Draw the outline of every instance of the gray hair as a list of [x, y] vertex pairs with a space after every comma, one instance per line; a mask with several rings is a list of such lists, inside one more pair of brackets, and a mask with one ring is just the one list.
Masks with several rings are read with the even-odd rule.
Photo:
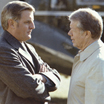
[[84, 31], [90, 31], [93, 39], [97, 39], [101, 37], [103, 30], [103, 21], [101, 17], [96, 11], [89, 8], [81, 8], [75, 11], [69, 16], [69, 20], [72, 21], [70, 20], [75, 20], [79, 21], [78, 28], [82, 29]]
[[4, 30], [7, 30], [8, 28], [8, 21], [9, 19], [18, 20], [21, 18], [21, 12], [25, 10], [29, 10], [35, 12], [35, 8], [31, 5], [25, 2], [21, 1], [14, 1], [7, 3], [4, 7], [1, 14], [1, 24]]

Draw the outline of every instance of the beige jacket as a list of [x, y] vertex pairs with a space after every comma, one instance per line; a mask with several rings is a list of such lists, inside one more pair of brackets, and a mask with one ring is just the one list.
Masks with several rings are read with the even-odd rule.
[[98, 40], [96, 41], [86, 48], [83, 52], [79, 52], [75, 58], [74, 61], [75, 61], [73, 67], [72, 72], [70, 85], [68, 99], [67, 104], [104, 104], [104, 45], [102, 41], [100, 40]]

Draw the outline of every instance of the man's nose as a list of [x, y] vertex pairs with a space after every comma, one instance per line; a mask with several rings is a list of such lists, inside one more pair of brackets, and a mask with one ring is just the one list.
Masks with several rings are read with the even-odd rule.
[[68, 35], [71, 36], [72, 34], [70, 30], [69, 29]]
[[35, 29], [35, 25], [34, 22], [33, 22], [30, 27], [32, 28], [30, 29]]

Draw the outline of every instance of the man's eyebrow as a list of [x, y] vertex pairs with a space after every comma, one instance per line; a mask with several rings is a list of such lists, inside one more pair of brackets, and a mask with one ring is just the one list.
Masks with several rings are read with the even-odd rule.
[[30, 22], [34, 20], [25, 20], [27, 21], [23, 21], [26, 22]]

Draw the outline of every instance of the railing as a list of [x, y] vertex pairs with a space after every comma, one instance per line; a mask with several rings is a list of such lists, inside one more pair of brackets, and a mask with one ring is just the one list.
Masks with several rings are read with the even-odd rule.
[[[37, 16], [69, 16], [70, 15], [72, 11], [36, 11], [35, 14]], [[104, 12], [99, 12], [101, 11], [97, 12], [103, 17], [104, 17]]]

